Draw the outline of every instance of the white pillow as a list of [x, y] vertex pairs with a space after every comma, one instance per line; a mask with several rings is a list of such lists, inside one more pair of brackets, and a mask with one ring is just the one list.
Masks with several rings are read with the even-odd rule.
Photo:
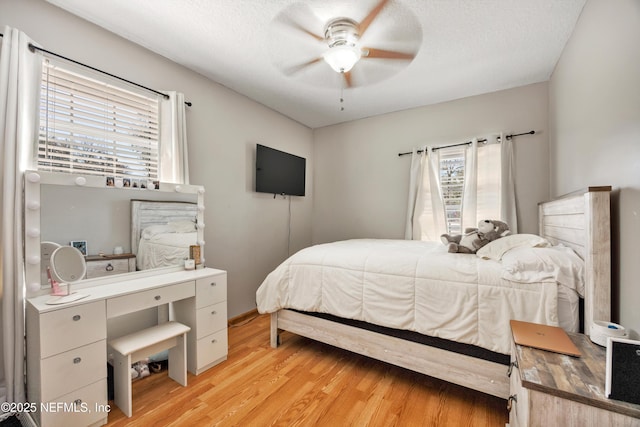
[[168, 224], [163, 224], [159, 225], [155, 225], [149, 226], [144, 229], [142, 233], [142, 238], [146, 239], [150, 239], [156, 235], [159, 234], [164, 233], [168, 233], [172, 232], [171, 226], [170, 228]]
[[173, 232], [180, 233], [186, 233], [195, 231], [196, 227], [195, 222], [186, 220], [170, 222], [169, 221], [168, 225]]
[[584, 262], [572, 249], [562, 245], [548, 247], [523, 247], [514, 249], [504, 254], [502, 258], [502, 278], [521, 283], [536, 283], [546, 281], [553, 281], [572, 289], [584, 297]]
[[522, 247], [545, 247], [550, 245], [547, 240], [537, 235], [529, 234], [513, 234], [498, 239], [491, 242], [479, 249], [476, 253], [477, 256], [486, 259], [501, 260], [504, 254], [511, 249]]

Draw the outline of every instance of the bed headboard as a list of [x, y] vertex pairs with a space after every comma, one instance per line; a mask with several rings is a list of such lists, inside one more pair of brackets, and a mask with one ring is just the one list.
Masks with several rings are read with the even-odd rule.
[[135, 200], [131, 199], [131, 247], [132, 253], [137, 254], [142, 231], [147, 227], [154, 225], [164, 225], [170, 222], [188, 220], [197, 223], [198, 203], [171, 201], [161, 201]]
[[539, 234], [555, 244], [561, 243], [574, 249], [585, 262], [584, 332], [588, 336], [593, 320], [611, 321], [611, 236], [610, 213], [610, 199], [611, 185], [601, 187], [593, 187], [566, 195], [552, 201], [539, 203]]

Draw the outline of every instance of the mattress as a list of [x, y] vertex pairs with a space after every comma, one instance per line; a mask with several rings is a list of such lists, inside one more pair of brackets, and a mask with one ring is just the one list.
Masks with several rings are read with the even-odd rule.
[[503, 262], [467, 254], [450, 254], [442, 243], [400, 240], [356, 239], [317, 245], [302, 250], [285, 261], [267, 276], [256, 292], [258, 312], [269, 313], [282, 309], [292, 309], [309, 312], [325, 313], [395, 329], [400, 329], [477, 346], [499, 353], [508, 354], [510, 349], [509, 319], [514, 319], [559, 326], [558, 307], [558, 282], [549, 276], [544, 277], [537, 273], [536, 280], [528, 283], [519, 275], [517, 281], [507, 279], [515, 275], [506, 273]]

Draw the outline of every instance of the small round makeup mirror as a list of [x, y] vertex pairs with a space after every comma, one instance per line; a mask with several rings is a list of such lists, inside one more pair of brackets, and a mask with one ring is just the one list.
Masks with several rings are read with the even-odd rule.
[[51, 254], [57, 249], [62, 246], [54, 242], [48, 241], [41, 241], [41, 283], [47, 283], [51, 286], [53, 281], [50, 275], [50, 262]]
[[68, 246], [61, 246], [53, 251], [49, 260], [51, 272], [53, 279], [67, 285], [67, 293], [63, 296], [53, 298], [46, 303], [49, 304], [61, 304], [78, 300], [89, 295], [75, 293], [71, 291], [71, 285], [76, 282], [83, 279], [86, 273], [86, 264], [85, 259], [81, 252], [74, 247]]

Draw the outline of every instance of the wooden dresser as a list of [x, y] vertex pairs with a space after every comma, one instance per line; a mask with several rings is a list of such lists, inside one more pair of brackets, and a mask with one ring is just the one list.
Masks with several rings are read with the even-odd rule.
[[620, 401], [606, 398], [604, 394], [605, 386], [606, 349], [595, 344], [585, 335], [568, 333], [571, 339], [581, 352], [581, 357], [574, 357], [518, 345], [512, 341], [510, 376], [509, 419], [511, 427], [536, 426], [592, 426], [596, 427], [605, 426], [640, 426], [640, 405]]

